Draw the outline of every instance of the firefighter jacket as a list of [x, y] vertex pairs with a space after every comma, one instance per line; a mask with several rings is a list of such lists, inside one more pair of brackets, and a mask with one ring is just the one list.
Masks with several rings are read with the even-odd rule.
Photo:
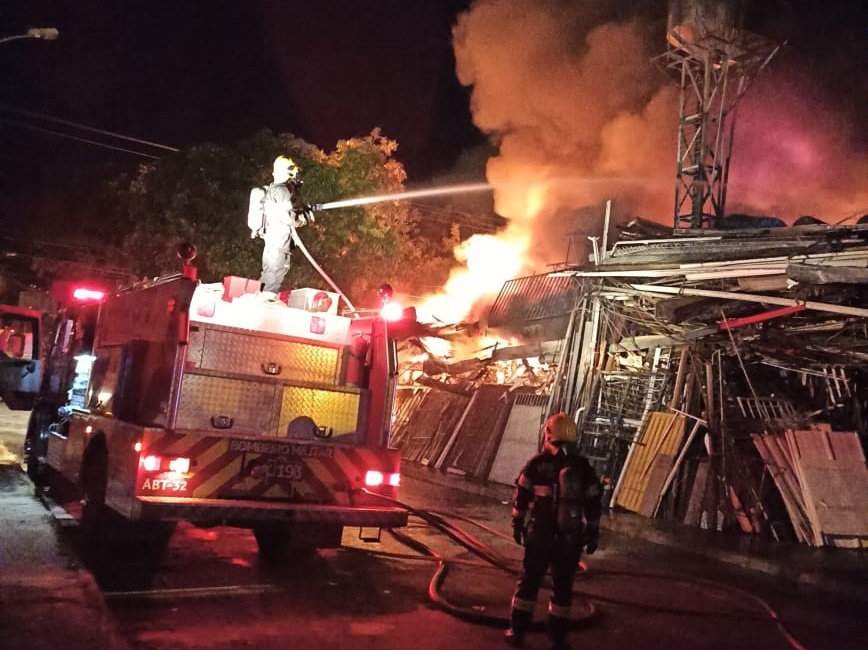
[[523, 522], [530, 511], [527, 533], [528, 541], [540, 541], [554, 539], [573, 540], [580, 546], [588, 533], [594, 534], [600, 527], [602, 487], [596, 473], [587, 459], [578, 452], [574, 445], [561, 443], [534, 456], [527, 462], [516, 481], [512, 513], [514, 520]]
[[263, 201], [265, 237], [284, 241], [288, 243], [292, 229], [295, 225], [295, 217], [291, 191], [286, 183], [272, 183], [266, 189], [265, 196]]

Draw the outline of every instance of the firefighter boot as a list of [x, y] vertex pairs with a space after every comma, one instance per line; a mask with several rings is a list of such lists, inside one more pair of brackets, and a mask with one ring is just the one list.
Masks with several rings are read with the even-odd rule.
[[569, 650], [569, 645], [567, 642], [567, 636], [570, 624], [570, 618], [559, 616], [554, 616], [550, 614], [548, 620], [549, 634], [552, 641], [552, 650]]
[[529, 629], [532, 618], [532, 612], [513, 608], [510, 614], [510, 627], [505, 633], [504, 638], [507, 643], [517, 647], [523, 644], [525, 633]]

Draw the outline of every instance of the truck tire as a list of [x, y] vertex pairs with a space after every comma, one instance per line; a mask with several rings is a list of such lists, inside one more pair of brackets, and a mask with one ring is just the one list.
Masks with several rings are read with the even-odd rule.
[[43, 487], [47, 482], [47, 468], [43, 466], [42, 459], [47, 452], [47, 443], [48, 427], [53, 418], [53, 410], [42, 407], [36, 407], [30, 414], [23, 447], [23, 458], [26, 468], [26, 473], [36, 487]]
[[83, 502], [81, 518], [81, 528], [85, 543], [89, 545], [96, 542], [111, 541], [112, 537], [107, 509], [105, 503], [108, 469], [108, 452], [105, 435], [102, 431], [97, 431], [87, 445], [82, 457], [80, 480]]

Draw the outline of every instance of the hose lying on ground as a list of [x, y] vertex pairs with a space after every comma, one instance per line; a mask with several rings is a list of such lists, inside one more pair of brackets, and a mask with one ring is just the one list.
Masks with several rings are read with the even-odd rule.
[[[777, 613], [765, 600], [745, 590], [712, 580], [647, 573], [612, 570], [594, 570], [601, 575], [623, 575], [646, 579], [674, 580], [698, 584], [736, 593], [755, 603], [766, 614], [753, 614], [746, 612], [729, 612], [718, 610], [687, 609], [587, 594], [579, 590], [573, 591], [587, 607], [588, 613], [581, 617], [573, 619], [571, 625], [575, 627], [585, 625], [596, 619], [599, 613], [593, 601], [619, 606], [636, 607], [651, 611], [680, 615], [724, 617], [757, 620], [768, 620], [774, 623], [789, 645], [796, 650], [805, 650], [804, 646], [787, 630]], [[406, 510], [411, 514], [418, 517], [485, 561], [489, 565], [515, 575], [520, 571], [516, 563], [503, 559], [480, 541], [462, 529], [452, 524], [449, 519], [463, 521], [478, 527], [495, 536], [512, 541], [511, 537], [474, 520], [457, 514], [419, 510], [401, 502], [363, 490], [368, 494], [382, 498]], [[441, 591], [450, 564], [463, 564], [471, 566], [487, 566], [471, 562], [444, 558], [422, 543], [399, 531], [389, 530], [391, 534], [402, 543], [439, 562], [438, 569], [429, 584], [429, 596], [433, 602], [446, 611], [458, 617], [471, 622], [504, 628], [509, 622], [506, 618], [487, 615], [480, 611], [456, 606], [443, 597]], [[580, 563], [583, 576], [592, 575], [584, 563]]]
[[[510, 624], [507, 617], [487, 614], [483, 610], [458, 606], [447, 599], [442, 593], [442, 588], [449, 570], [450, 564], [468, 564], [465, 562], [448, 560], [420, 541], [394, 529], [389, 529], [390, 534], [398, 541], [425, 556], [433, 558], [438, 562], [438, 568], [429, 583], [428, 594], [431, 601], [445, 611], [458, 618], [474, 623], [493, 627], [504, 628]], [[486, 561], [487, 565], [474, 564], [474, 566], [488, 566], [502, 570], [512, 575], [516, 575], [520, 571], [516, 563], [501, 557], [476, 538], [448, 521], [446, 517], [460, 519], [458, 516], [452, 517], [443, 513], [435, 513], [416, 509], [396, 500], [364, 490], [368, 494], [382, 498], [406, 510], [410, 514], [421, 519], [472, 553]], [[571, 627], [578, 627], [586, 625], [597, 618], [598, 612], [595, 606], [587, 598], [581, 597], [583, 614], [571, 620]], [[536, 621], [531, 629], [538, 630], [544, 629], [544, 622]]]

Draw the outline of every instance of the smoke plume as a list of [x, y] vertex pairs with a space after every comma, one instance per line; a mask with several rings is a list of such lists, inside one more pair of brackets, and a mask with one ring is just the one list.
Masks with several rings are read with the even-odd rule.
[[[495, 211], [509, 222], [498, 235], [472, 237], [457, 253], [459, 263], [440, 301], [439, 311], [473, 315], [471, 306], [492, 297], [505, 280], [548, 270], [553, 263], [565, 262], [569, 234], [575, 243], [584, 242], [588, 235], [601, 236], [604, 201], [613, 199], [613, 222], [638, 216], [670, 226], [674, 222], [679, 84], [650, 61], [666, 51], [666, 2], [547, 0], [475, 0], [454, 24], [453, 39], [458, 80], [471, 88], [471, 108], [476, 126], [496, 145], [497, 154], [488, 160], [485, 174], [495, 189]], [[805, 213], [834, 223], [868, 206], [868, 165], [863, 151], [847, 149], [859, 124], [842, 116], [832, 103], [818, 100], [823, 94], [818, 85], [795, 86], [775, 71], [776, 57], [739, 104], [727, 198], [727, 211], [778, 217], [789, 223]]]
[[[453, 30], [458, 79], [472, 88], [471, 107], [476, 125], [501, 147], [487, 167], [489, 181], [497, 185], [496, 210], [522, 228], [535, 230], [531, 251], [547, 248], [538, 230], [562, 236], [545, 218], [558, 213], [561, 229], [588, 225], [563, 223], [563, 212], [596, 205], [611, 197], [620, 215], [645, 217], [668, 225], [673, 222], [678, 111], [677, 84], [650, 61], [665, 50], [665, 1], [659, 1], [656, 15], [647, 15], [649, 3], [608, 1], [589, 3], [565, 0], [477, 0], [459, 18]], [[803, 213], [834, 221], [868, 206], [868, 165], [864, 154], [847, 146], [858, 138], [856, 120], [847, 118], [823, 93], [821, 86], [806, 79], [794, 80], [788, 71], [800, 53], [786, 51], [773, 60], [739, 104], [728, 194], [728, 210], [776, 216], [790, 222]], [[632, 5], [646, 13], [630, 15], [624, 6]]]

